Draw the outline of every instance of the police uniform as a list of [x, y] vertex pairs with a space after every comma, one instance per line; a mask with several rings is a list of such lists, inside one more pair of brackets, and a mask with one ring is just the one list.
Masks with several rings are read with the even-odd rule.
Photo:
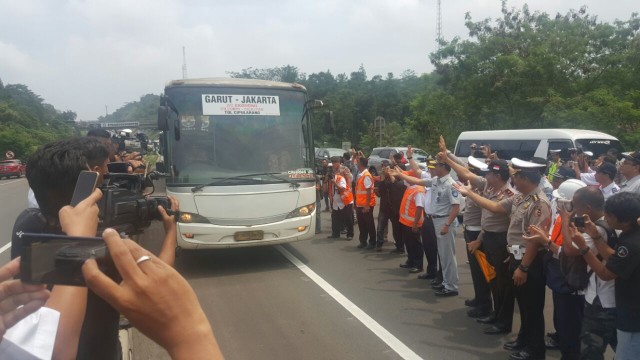
[[[510, 221], [509, 217], [505, 214], [501, 213], [495, 213], [483, 208], [481, 221], [482, 225], [482, 246], [488, 261], [494, 268], [496, 273], [496, 277], [491, 283], [491, 291], [493, 299], [495, 322], [495, 328], [502, 332], [511, 332], [514, 306], [513, 285], [513, 281], [509, 270], [509, 266], [505, 261], [509, 256], [507, 249], [507, 231], [509, 227]], [[498, 189], [492, 189], [486, 184], [486, 180], [482, 179], [485, 184], [483, 193], [483, 197], [495, 202], [500, 202], [515, 195], [515, 191], [508, 182]], [[485, 332], [492, 332], [489, 327]]]
[[[492, 309], [490, 287], [484, 276], [475, 254], [466, 251], [467, 257], [470, 267], [470, 271], [475, 295], [473, 300], [475, 309], [469, 310], [468, 315], [472, 317], [480, 317], [487, 316]], [[482, 208], [473, 201], [470, 197], [466, 197], [463, 220], [464, 234], [464, 239], [467, 244], [478, 239], [481, 229]], [[488, 171], [488, 165], [472, 156], [467, 158], [469, 167], [484, 172]], [[472, 191], [481, 195], [486, 187], [486, 182], [483, 177], [478, 176], [472, 184]], [[447, 153], [448, 157], [459, 165], [465, 166], [465, 164], [451, 153]], [[478, 250], [483, 251], [482, 244]]]
[[[447, 223], [452, 206], [461, 204], [461, 197], [458, 191], [453, 188], [454, 181], [448, 173], [446, 176], [434, 178], [431, 182], [431, 201], [428, 216], [432, 221], [435, 229], [437, 240], [437, 247], [443, 275], [443, 279], [442, 284], [447, 291], [458, 292], [458, 285], [459, 279], [455, 254], [455, 248], [454, 243], [456, 230], [452, 225]], [[448, 233], [441, 236], [440, 231], [446, 225], [448, 225]]]
[[[521, 328], [517, 338], [525, 344], [525, 351], [515, 354], [511, 357], [518, 359], [518, 354], [528, 353], [536, 358], [540, 357], [544, 358], [545, 351], [544, 336], [544, 317], [545, 279], [543, 271], [543, 257], [546, 250], [542, 249], [536, 253], [527, 270], [527, 281], [521, 286], [513, 287], [515, 297], [518, 301], [521, 319]], [[508, 249], [511, 254], [510, 270], [512, 275], [518, 267], [522, 272], [524, 267], [521, 263], [528, 243], [523, 237], [530, 225], [537, 225], [547, 230], [551, 220], [551, 205], [540, 185], [528, 193], [523, 193], [501, 200], [499, 203], [510, 217], [510, 221], [507, 236]], [[512, 165], [518, 171], [526, 171], [537, 172], [541, 165], [513, 158]]]

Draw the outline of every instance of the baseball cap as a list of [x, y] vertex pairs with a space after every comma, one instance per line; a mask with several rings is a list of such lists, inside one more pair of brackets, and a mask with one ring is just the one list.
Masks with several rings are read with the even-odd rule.
[[602, 173], [607, 174], [611, 179], [615, 178], [617, 174], [617, 170], [615, 165], [611, 163], [605, 162], [603, 162], [597, 169], [596, 171]]

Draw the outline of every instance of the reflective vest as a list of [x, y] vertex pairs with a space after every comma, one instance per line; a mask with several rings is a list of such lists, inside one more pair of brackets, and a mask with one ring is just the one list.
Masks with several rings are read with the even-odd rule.
[[563, 237], [561, 231], [562, 225], [562, 221], [560, 216], [557, 216], [557, 218], [554, 224], [551, 235], [551, 239], [550, 240], [558, 246], [562, 246], [563, 241]]
[[329, 193], [329, 198], [331, 203], [331, 207], [333, 210], [333, 195], [337, 190], [339, 193], [339, 188], [335, 184], [340, 182], [343, 178], [346, 184], [346, 188], [340, 195], [342, 201], [345, 206], [349, 205], [349, 204], [353, 203], [353, 194], [350, 185], [343, 176], [335, 174], [334, 177], [334, 183], [333, 183]]
[[425, 192], [425, 188], [421, 186], [414, 186], [406, 189], [400, 207], [399, 219], [400, 223], [409, 227], [412, 227], [417, 216], [419, 217], [418, 226], [421, 226], [423, 222], [422, 211], [418, 213], [417, 210], [417, 206], [415, 200], [416, 194]]
[[364, 184], [365, 178], [369, 178], [371, 182], [372, 186], [370, 190], [371, 195], [370, 196], [369, 206], [374, 208], [376, 202], [373, 184], [374, 184], [374, 180], [368, 170], [365, 170], [358, 178], [356, 185], [356, 201], [355, 203], [356, 207], [363, 207], [366, 205], [367, 191]]

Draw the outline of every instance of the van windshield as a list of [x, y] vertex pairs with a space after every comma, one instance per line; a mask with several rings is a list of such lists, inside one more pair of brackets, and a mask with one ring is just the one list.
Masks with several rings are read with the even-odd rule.
[[527, 160], [534, 156], [536, 150], [541, 140], [479, 140], [460, 140], [457, 144], [455, 151], [455, 155], [458, 157], [467, 157], [472, 155], [471, 145], [475, 144], [477, 150], [473, 152], [473, 157], [482, 157], [482, 153], [478, 150], [482, 145], [486, 145], [490, 146], [492, 152], [497, 152], [498, 158], [509, 160], [514, 157]]
[[621, 143], [617, 140], [591, 139], [576, 139], [576, 145], [581, 147], [585, 151], [589, 151], [593, 152], [595, 158], [605, 153], [612, 148], [617, 150], [619, 153], [623, 152], [623, 148]]

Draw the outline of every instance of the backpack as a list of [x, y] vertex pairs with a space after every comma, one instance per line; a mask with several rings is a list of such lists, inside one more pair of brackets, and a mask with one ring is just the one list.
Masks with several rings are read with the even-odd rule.
[[[571, 290], [576, 291], [583, 290], [588, 286], [590, 278], [594, 271], [592, 270], [587, 271], [588, 266], [586, 261], [583, 256], [568, 256], [562, 251], [559, 256], [559, 262], [561, 271], [565, 279], [565, 283]], [[596, 226], [603, 228], [607, 234], [607, 242], [610, 247], [614, 248], [617, 241], [617, 233], [609, 227], [605, 220], [599, 220], [595, 222]], [[597, 255], [598, 259], [602, 262], [602, 257]]]

